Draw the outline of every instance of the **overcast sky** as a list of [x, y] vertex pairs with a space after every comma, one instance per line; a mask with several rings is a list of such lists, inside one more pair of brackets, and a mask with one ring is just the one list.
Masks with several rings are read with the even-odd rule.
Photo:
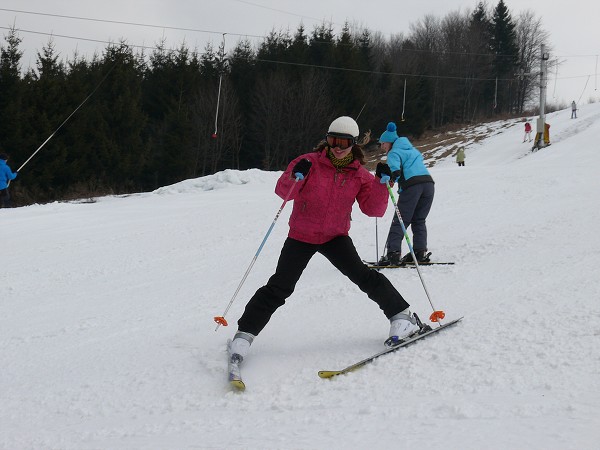
[[[125, 38], [128, 44], [151, 47], [164, 38], [168, 48], [178, 47], [185, 39], [187, 46], [201, 51], [209, 39], [217, 47], [224, 32], [228, 49], [232, 48], [245, 35], [251, 38], [267, 35], [272, 29], [294, 31], [302, 21], [308, 32], [323, 21], [332, 22], [337, 33], [345, 21], [387, 34], [408, 33], [410, 24], [418, 22], [428, 13], [441, 18], [453, 11], [471, 12], [478, 2], [474, 0], [423, 0], [415, 2], [402, 2], [390, 0], [305, 0], [301, 1], [283, 0], [102, 0], [98, 1], [78, 0], [2, 0], [0, 4], [0, 29], [5, 37], [9, 27], [14, 25], [21, 31], [24, 68], [35, 65], [36, 51], [41, 51], [52, 33], [56, 48], [63, 57], [71, 58], [75, 50], [87, 57], [106, 48], [106, 42]], [[591, 96], [600, 100], [600, 82], [597, 78], [598, 58], [600, 51], [600, 4], [593, 1], [573, 0], [566, 2], [552, 2], [545, 0], [506, 0], [506, 4], [515, 20], [523, 10], [531, 10], [542, 19], [543, 27], [550, 33], [551, 57], [561, 60], [557, 78], [553, 72], [548, 87], [548, 102], [579, 100], [584, 104]], [[129, 22], [127, 24], [102, 22], [97, 19], [119, 22]], [[52, 17], [51, 14], [81, 18]], [[189, 29], [187, 31], [170, 29], [169, 27]], [[494, 6], [498, 3], [493, 0], [487, 3]]]

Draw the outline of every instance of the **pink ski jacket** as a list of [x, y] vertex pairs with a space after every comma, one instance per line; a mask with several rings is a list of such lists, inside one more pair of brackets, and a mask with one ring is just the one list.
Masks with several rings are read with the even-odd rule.
[[[382, 217], [386, 211], [388, 194], [386, 186], [380, 183], [378, 179], [355, 160], [339, 172], [333, 166], [324, 149], [323, 151], [304, 154], [293, 160], [279, 179], [274, 192], [283, 199], [296, 183], [289, 199], [295, 201], [289, 222], [290, 230], [288, 236], [293, 239], [312, 244], [322, 244], [338, 236], [348, 235], [353, 204], [357, 201], [362, 212], [371, 217]], [[291, 170], [302, 158], [312, 161], [312, 166], [305, 179], [296, 182]]]

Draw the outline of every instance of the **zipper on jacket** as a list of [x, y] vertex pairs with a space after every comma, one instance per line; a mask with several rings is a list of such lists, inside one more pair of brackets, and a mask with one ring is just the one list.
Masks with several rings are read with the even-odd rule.
[[[334, 175], [334, 184], [337, 185], [337, 181], [339, 172], [336, 172]], [[347, 179], [347, 177], [344, 177], [340, 185], [340, 187], [343, 187]]]

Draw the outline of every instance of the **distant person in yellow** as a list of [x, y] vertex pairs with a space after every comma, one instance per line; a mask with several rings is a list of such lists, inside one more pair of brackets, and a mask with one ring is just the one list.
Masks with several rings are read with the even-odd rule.
[[463, 146], [460, 146], [458, 150], [456, 156], [456, 162], [460, 168], [460, 166], [465, 166], [465, 150]]
[[543, 136], [544, 142], [546, 146], [550, 145], [550, 138], [549, 136], [550, 124], [546, 123], [544, 125], [544, 132]]
[[[544, 129], [543, 136], [544, 146], [549, 146], [550, 144], [550, 139], [549, 134], [550, 124], [546, 123], [544, 123]], [[540, 141], [542, 138], [542, 134], [541, 132], [537, 132], [535, 137], [534, 144], [532, 151], [541, 148]]]

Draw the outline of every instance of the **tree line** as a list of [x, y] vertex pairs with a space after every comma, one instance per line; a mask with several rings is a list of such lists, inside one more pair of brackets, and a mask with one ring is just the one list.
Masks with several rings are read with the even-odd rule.
[[36, 67], [22, 72], [19, 32], [11, 28], [0, 48], [0, 151], [10, 154], [10, 166], [16, 170], [80, 104], [80, 108], [21, 172], [12, 186], [15, 203], [24, 204], [78, 197], [147, 191], [185, 179], [208, 175], [227, 168], [281, 170], [294, 157], [313, 148], [324, 135], [332, 119], [343, 114], [357, 118], [362, 131], [371, 129], [376, 137], [391, 119], [398, 123], [400, 133], [417, 138], [425, 131], [453, 123], [470, 123], [498, 115], [521, 114], [538, 90], [539, 47], [549, 37], [532, 11], [524, 11], [514, 18], [502, 0], [493, 9], [480, 2], [472, 12], [453, 12], [440, 19], [430, 14], [410, 25], [410, 31], [386, 37], [381, 32], [345, 25], [337, 36], [331, 24], [321, 24], [308, 33], [301, 24], [294, 32], [273, 31], [255, 46], [242, 38], [231, 52], [210, 43], [200, 52], [182, 46], [169, 50], [162, 41], [152, 51], [136, 50], [122, 41], [110, 45], [87, 61], [76, 53], [70, 58], [61, 60], [52, 40], [37, 53]]

